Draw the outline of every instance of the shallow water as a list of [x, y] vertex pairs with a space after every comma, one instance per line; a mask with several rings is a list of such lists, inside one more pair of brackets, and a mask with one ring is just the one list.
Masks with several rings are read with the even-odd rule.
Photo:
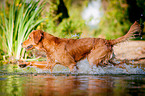
[[145, 76], [143, 75], [95, 75], [72, 75], [68, 74], [62, 75], [39, 74], [29, 74], [25, 75], [1, 75], [0, 78], [0, 96], [71, 96], [97, 96], [145, 96]]
[[136, 64], [137, 65], [129, 64], [124, 64], [120, 66], [114, 66], [110, 65], [106, 67], [95, 67], [91, 68], [86, 60], [79, 62], [78, 63], [79, 70], [76, 71], [72, 73], [70, 73], [68, 68], [64, 67], [65, 66], [56, 65], [53, 71], [53, 73], [50, 73], [49, 70], [44, 70], [37, 68], [33, 67], [19, 68], [17, 64], [9, 64], [3, 65], [3, 63], [0, 67], [0, 96], [84, 96], [136, 96], [145, 96], [145, 69], [144, 65]]

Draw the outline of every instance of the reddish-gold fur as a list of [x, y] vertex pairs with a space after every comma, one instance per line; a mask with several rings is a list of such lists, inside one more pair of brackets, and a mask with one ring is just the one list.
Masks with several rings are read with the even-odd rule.
[[71, 39], [59, 38], [47, 33], [40, 30], [35, 30], [30, 33], [29, 38], [25, 41], [23, 42], [22, 46], [27, 48], [29, 50], [35, 48], [39, 50], [43, 50], [46, 52], [47, 58], [47, 67], [51, 69], [52, 70], [56, 63], [69, 67], [69, 68], [71, 72], [76, 64], [76, 62], [86, 57], [87, 57], [88, 61], [91, 66], [100, 64], [101, 63], [103, 64], [108, 62], [112, 57], [113, 49], [113, 45], [124, 41], [128, 38], [134, 35], [132, 34], [138, 31], [139, 32], [141, 31], [140, 26], [136, 21], [131, 27], [127, 34], [117, 39], [113, 40], [109, 40], [98, 38], [89, 38], [75, 39]]

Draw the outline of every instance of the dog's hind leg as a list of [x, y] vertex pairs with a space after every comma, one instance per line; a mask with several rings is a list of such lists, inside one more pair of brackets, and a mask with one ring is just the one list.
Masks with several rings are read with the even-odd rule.
[[106, 65], [111, 56], [111, 52], [109, 48], [108, 50], [108, 47], [105, 45], [101, 46], [97, 46], [96, 48], [92, 49], [90, 53], [89, 53], [87, 58], [88, 58], [89, 63], [91, 66], [92, 67], [94, 65], [99, 66], [97, 65], [101, 65], [100, 64], [104, 66], [105, 65]]

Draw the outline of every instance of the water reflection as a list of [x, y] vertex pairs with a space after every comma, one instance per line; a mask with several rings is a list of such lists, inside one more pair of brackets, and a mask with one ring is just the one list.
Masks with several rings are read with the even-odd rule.
[[87, 75], [77, 76], [73, 76], [69, 74], [64, 75], [60, 75], [40, 74], [28, 74], [26, 75], [0, 75], [0, 96], [84, 96], [82, 95], [87, 96], [107, 96], [105, 95], [114, 96], [134, 95], [145, 95], [145, 90], [144, 92], [145, 86], [145, 76], [143, 75], [117, 75], [119, 76], [103, 75], [92, 76]]
[[70, 76], [67, 77], [63, 76], [55, 76], [47, 75], [45, 76], [40, 75], [33, 77], [28, 80], [29, 83], [27, 83], [23, 85], [26, 89], [25, 90], [27, 96], [34, 96], [32, 95], [39, 96], [50, 96], [57, 95], [61, 96], [61, 95], [63, 96], [65, 93], [65, 95], [69, 95], [74, 89], [78, 89], [78, 88], [80, 85], [80, 81], [74, 77]]

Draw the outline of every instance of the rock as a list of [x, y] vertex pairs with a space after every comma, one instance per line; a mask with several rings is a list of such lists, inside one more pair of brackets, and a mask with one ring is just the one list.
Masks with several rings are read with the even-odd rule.
[[125, 41], [127, 42], [123, 42], [118, 44], [113, 47], [114, 51], [114, 52], [116, 59], [121, 60], [129, 60], [134, 61], [132, 60], [139, 61], [139, 60], [143, 61], [144, 65], [145, 63], [145, 41]]

